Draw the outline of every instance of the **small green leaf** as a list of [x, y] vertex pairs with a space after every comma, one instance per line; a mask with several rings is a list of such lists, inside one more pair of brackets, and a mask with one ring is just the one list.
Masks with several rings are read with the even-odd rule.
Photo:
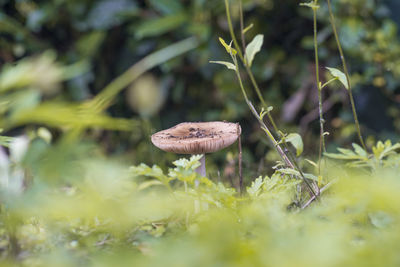
[[330, 158], [336, 159], [347, 160], [365, 160], [366, 158], [366, 157], [358, 155], [351, 150], [349, 149], [337, 148], [337, 150], [341, 153], [324, 153], [324, 155]]
[[182, 168], [186, 170], [191, 169], [194, 171], [195, 169], [201, 165], [199, 161], [204, 156], [202, 155], [192, 155], [189, 160], [185, 158], [182, 158], [175, 161], [172, 163], [177, 167], [178, 167]]
[[248, 31], [254, 26], [252, 22], [251, 24], [244, 29], [243, 30], [242, 34], [243, 33], [244, 34]]
[[359, 155], [363, 157], [368, 158], [368, 154], [362, 147], [355, 143], [352, 144], [353, 147], [355, 152]]
[[299, 156], [302, 154], [304, 146], [303, 143], [302, 139], [300, 135], [296, 133], [292, 133], [285, 137], [286, 142], [288, 142], [292, 144], [296, 149], [296, 155]]
[[337, 77], [342, 84], [343, 84], [348, 91], [349, 88], [349, 84], [345, 74], [341, 71], [335, 68], [331, 68], [327, 67], [325, 68], [328, 69], [332, 76]]
[[229, 69], [234, 70], [236, 71], [236, 67], [233, 63], [222, 61], [210, 61], [210, 63], [212, 63], [224, 65]]
[[229, 54], [236, 55], [237, 53], [237, 51], [231, 47], [231, 43], [229, 46], [220, 36], [219, 39], [220, 43], [224, 46], [226, 50]]
[[390, 140], [387, 140], [384, 144], [382, 141], [378, 141], [377, 145], [372, 148], [375, 158], [379, 159], [380, 160], [389, 155], [393, 153], [395, 152], [393, 151], [400, 149], [400, 143], [397, 143], [393, 145], [392, 144]]
[[254, 37], [254, 38], [247, 46], [246, 48], [245, 55], [246, 64], [250, 67], [254, 58], [255, 54], [259, 52], [262, 46], [264, 37], [262, 34], [259, 34]]
[[270, 106], [266, 108], [268, 109], [266, 111], [263, 107], [260, 113], [260, 119], [263, 120], [264, 116], [273, 110], [273, 108], [274, 107]]

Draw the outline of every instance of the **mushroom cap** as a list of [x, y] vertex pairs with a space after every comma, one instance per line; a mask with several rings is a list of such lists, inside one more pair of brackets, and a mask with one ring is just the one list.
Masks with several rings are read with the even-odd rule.
[[187, 122], [181, 123], [173, 127], [156, 133], [151, 136], [152, 143], [159, 148], [165, 151], [180, 154], [200, 154], [211, 153], [222, 149], [230, 145], [236, 141], [241, 133], [241, 129], [239, 124], [235, 123], [216, 121], [212, 122]]

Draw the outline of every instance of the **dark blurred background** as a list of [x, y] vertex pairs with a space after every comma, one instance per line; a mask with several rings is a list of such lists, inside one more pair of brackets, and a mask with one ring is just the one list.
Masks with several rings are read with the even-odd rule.
[[[83, 102], [98, 94], [106, 85], [146, 55], [193, 35], [200, 41], [197, 48], [158, 66], [143, 75], [117, 96], [107, 113], [114, 117], [135, 119], [139, 123], [130, 131], [116, 131], [97, 129], [85, 131], [84, 139], [98, 142], [106, 153], [120, 156], [133, 164], [141, 162], [166, 166], [178, 156], [155, 149], [148, 138], [153, 133], [184, 121], [201, 121], [224, 120], [241, 123], [243, 131], [243, 147], [245, 171], [255, 175], [273, 164], [277, 158], [245, 103], [233, 72], [220, 65], [209, 64], [209, 60], [230, 60], [218, 41], [218, 36], [230, 41], [223, 0], [99, 0], [60, 0], [46, 1], [0, 0], [0, 64], [4, 66], [15, 61], [50, 50], [56, 53], [56, 62], [67, 65], [82, 61], [89, 63], [87, 70], [62, 83], [58, 91], [40, 98], [43, 102], [56, 99], [71, 102]], [[303, 138], [306, 157], [313, 159], [319, 146], [317, 141], [319, 131], [312, 36], [312, 10], [299, 6], [299, 0], [243, 0], [245, 25], [255, 24], [246, 36], [248, 43], [257, 33], [264, 34], [264, 45], [254, 61], [252, 68], [267, 103], [274, 107], [272, 113], [283, 132], [300, 132]], [[400, 126], [400, 41], [399, 37], [400, 5], [399, 0], [333, 0], [332, 2], [343, 47], [350, 69], [355, 98], [363, 133], [369, 145], [378, 139], [398, 140]], [[328, 149], [333, 151], [336, 146], [347, 146], [357, 140], [346, 90], [337, 83], [324, 90], [324, 99]], [[329, 79], [324, 66], [341, 68], [340, 60], [328, 18], [326, 2], [320, 1], [321, 7], [318, 14], [321, 80]], [[228, 176], [233, 172], [238, 149], [233, 147], [211, 155], [208, 165], [211, 177]], [[230, 1], [235, 30], [239, 32], [239, 1]], [[35, 127], [34, 122], [8, 130], [8, 134], [22, 134], [27, 127]], [[261, 107], [245, 75], [247, 89], [253, 102]], [[63, 135], [62, 127], [48, 127], [55, 137]], [[44, 70], [43, 77], [49, 74]]]

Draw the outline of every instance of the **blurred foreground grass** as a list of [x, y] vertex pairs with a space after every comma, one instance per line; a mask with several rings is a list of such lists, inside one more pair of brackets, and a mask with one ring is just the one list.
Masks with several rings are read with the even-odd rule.
[[[45, 139], [38, 137], [30, 141], [21, 137], [10, 142], [10, 160], [1, 152], [1, 172], [0, 255], [4, 266], [13, 266], [17, 264], [24, 266], [397, 266], [400, 262], [399, 250], [400, 236], [399, 154], [392, 152], [378, 166], [394, 161], [384, 168], [345, 168], [336, 162], [329, 162], [326, 167], [325, 178], [333, 184], [319, 199], [303, 210], [293, 205], [296, 198], [296, 186], [299, 182], [284, 174], [278, 172], [270, 177], [258, 177], [248, 189], [246, 195], [240, 196], [233, 189], [199, 176], [193, 171], [198, 165], [199, 156], [179, 160], [166, 172], [155, 166], [142, 165], [130, 167], [103, 155], [94, 144], [48, 144]], [[194, 182], [197, 178], [201, 184], [196, 187]]]

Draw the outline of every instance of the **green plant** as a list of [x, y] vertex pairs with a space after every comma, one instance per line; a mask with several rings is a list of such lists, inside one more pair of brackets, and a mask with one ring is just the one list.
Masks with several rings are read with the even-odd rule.
[[[291, 142], [296, 148], [298, 155], [302, 153], [302, 142], [301, 137], [297, 134], [291, 134], [287, 136], [281, 133], [282, 139], [278, 142], [263, 121], [264, 116], [270, 112], [271, 108], [269, 107], [265, 112], [263, 109], [259, 115], [248, 98], [240, 75], [239, 66], [236, 57], [237, 51], [231, 47], [231, 44], [227, 45], [221, 37], [220, 41], [230, 55], [233, 63], [222, 61], [210, 61], [211, 63], [215, 63], [225, 65], [227, 68], [235, 71], [243, 96], [250, 109], [259, 122], [262, 129], [270, 140], [273, 146], [281, 157], [284, 165], [296, 170], [297, 174], [295, 177], [301, 177], [314, 197], [317, 195], [312, 186], [307, 180], [293, 155], [287, 147], [287, 142]], [[259, 51], [262, 45], [262, 37], [256, 36], [254, 40], [247, 46], [245, 55], [246, 59], [245, 64], [250, 64], [254, 58], [255, 54]], [[288, 154], [285, 153], [281, 146], [283, 143]], [[299, 194], [299, 202], [301, 202], [301, 194]]]
[[370, 154], [358, 145], [353, 143], [353, 150], [350, 149], [338, 148], [339, 153], [325, 153], [325, 157], [326, 156], [333, 159], [344, 160], [347, 166], [359, 168], [360, 167], [365, 167], [370, 170], [375, 171], [382, 168], [390, 168], [398, 166], [398, 153], [395, 151], [400, 149], [400, 143], [393, 144], [389, 139], [383, 143], [382, 141], [378, 141], [376, 145], [372, 147], [372, 154]]
[[[220, 37], [219, 40], [231, 57], [233, 63], [222, 61], [210, 61], [211, 63], [215, 63], [225, 65], [227, 68], [235, 71], [245, 101], [254, 115], [258, 120], [261, 127], [264, 131], [274, 147], [283, 160], [283, 164], [292, 169], [295, 169], [298, 177], [302, 178], [315, 200], [319, 193], [319, 189], [315, 182], [310, 183], [304, 175], [303, 172], [297, 162], [297, 160], [287, 145], [288, 142], [292, 143], [296, 148], [297, 157], [301, 154], [303, 145], [300, 135], [294, 133], [287, 135], [279, 131], [270, 113], [273, 108], [271, 107], [266, 107], [257, 84], [253, 76], [250, 68], [255, 56], [260, 50], [263, 43], [263, 35], [257, 35], [246, 47], [245, 44], [244, 37], [245, 31], [243, 28], [243, 13], [240, 14], [241, 22], [241, 33], [243, 48], [245, 50], [245, 54], [243, 54], [234, 34], [232, 24], [230, 17], [229, 1], [225, 0], [225, 6], [227, 14], [227, 18], [232, 41], [229, 45]], [[253, 86], [256, 91], [259, 98], [265, 108], [264, 107], [259, 115], [256, 110], [248, 98], [247, 94], [242, 81], [240, 74], [239, 66], [237, 61], [236, 54], [238, 55], [246, 69], [247, 72], [251, 78]], [[266, 114], [280, 140], [277, 142], [274, 136], [262, 120]], [[299, 203], [301, 202], [301, 187], [298, 187]], [[323, 134], [321, 134], [321, 142], [323, 142]], [[233, 41], [235, 49], [231, 47]], [[241, 3], [240, 5], [240, 12], [241, 10]], [[323, 130], [322, 124], [321, 129]]]

